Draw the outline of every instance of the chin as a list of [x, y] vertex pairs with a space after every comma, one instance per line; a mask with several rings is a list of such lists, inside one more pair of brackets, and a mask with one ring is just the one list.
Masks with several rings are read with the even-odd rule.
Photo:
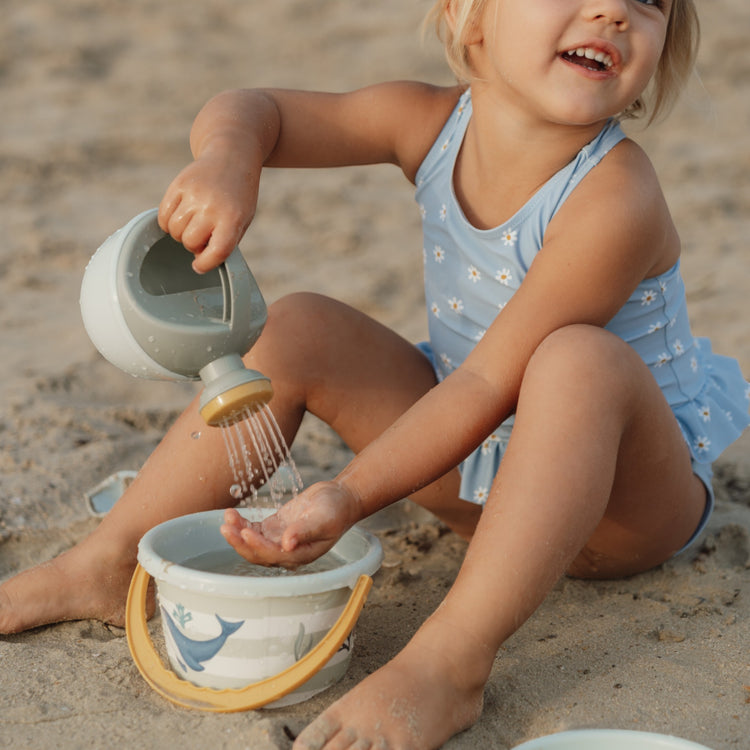
[[616, 116], [617, 112], [604, 111], [601, 107], [592, 107], [568, 102], [567, 106], [559, 108], [556, 112], [550, 113], [550, 119], [558, 124], [563, 125], [583, 127], [592, 126], [599, 123], [603, 123], [612, 117]]

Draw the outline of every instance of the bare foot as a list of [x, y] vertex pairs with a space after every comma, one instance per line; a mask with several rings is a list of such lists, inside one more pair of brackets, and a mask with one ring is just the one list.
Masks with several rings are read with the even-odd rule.
[[301, 733], [294, 744], [294, 750], [434, 750], [442, 746], [449, 738], [472, 725], [482, 712], [484, 686], [492, 661], [483, 657], [466, 660], [470, 653], [463, 643], [455, 650], [440, 637], [436, 642], [437, 630], [429, 620], [402, 651], [390, 662], [371, 675], [328, 709]]
[[36, 566], [13, 577], [0, 586], [0, 634], [13, 633], [60, 621], [84, 619], [96, 619], [119, 626], [124, 625], [125, 606], [129, 584], [135, 564], [135, 555], [117, 555], [111, 548], [103, 547], [94, 533], [70, 550], [49, 561]]

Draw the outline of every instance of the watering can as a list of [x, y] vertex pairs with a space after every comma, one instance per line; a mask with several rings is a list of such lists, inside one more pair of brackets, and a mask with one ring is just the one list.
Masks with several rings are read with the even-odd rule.
[[158, 227], [157, 209], [151, 209], [137, 216], [107, 239], [98, 249], [87, 265], [81, 287], [80, 306], [85, 329], [96, 348], [109, 362], [131, 375], [148, 379], [185, 380], [203, 380], [199, 410], [208, 425], [220, 425], [243, 419], [246, 408], [258, 408], [268, 402], [273, 394], [270, 380], [260, 373], [245, 367], [241, 358], [259, 338], [267, 317], [266, 305], [258, 287], [238, 247], [220, 266], [205, 274], [198, 274], [192, 268], [193, 254]]

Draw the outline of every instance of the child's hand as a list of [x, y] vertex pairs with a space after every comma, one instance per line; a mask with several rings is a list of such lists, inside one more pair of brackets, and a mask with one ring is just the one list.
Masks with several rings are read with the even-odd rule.
[[289, 568], [295, 568], [316, 559], [328, 551], [349, 528], [361, 518], [360, 505], [357, 499], [341, 484], [332, 481], [317, 483], [287, 503], [276, 513], [259, 522], [246, 521], [234, 508], [227, 510], [221, 532], [230, 545], [243, 557], [252, 563], [269, 566], [278, 565]]
[[258, 192], [259, 172], [253, 176], [239, 167], [238, 161], [228, 161], [223, 154], [215, 152], [200, 157], [183, 169], [168, 188], [159, 208], [159, 226], [196, 255], [193, 265], [195, 272], [204, 273], [221, 264], [235, 248], [251, 222], [255, 212]]

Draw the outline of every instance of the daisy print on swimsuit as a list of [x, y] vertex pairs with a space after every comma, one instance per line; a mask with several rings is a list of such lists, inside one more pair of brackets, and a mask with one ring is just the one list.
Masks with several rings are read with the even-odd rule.
[[483, 442], [480, 447], [481, 453], [484, 455], [488, 455], [493, 448], [493, 446], [499, 442], [500, 440], [496, 433], [492, 433], [491, 435], [486, 438]]
[[512, 274], [510, 269], [506, 268], [502, 268], [495, 274], [495, 279], [502, 284], [509, 286], [510, 282], [513, 278]]
[[693, 445], [696, 452], [699, 453], [706, 453], [710, 447], [711, 443], [710, 439], [706, 436], [697, 436], [694, 441]]
[[475, 489], [473, 495], [473, 502], [474, 502], [480, 505], [484, 505], [488, 498], [488, 492], [487, 487], [481, 486]]
[[657, 292], [652, 289], [648, 289], [643, 292], [641, 298], [641, 306], [648, 306], [652, 304], [656, 300], [657, 296]]

